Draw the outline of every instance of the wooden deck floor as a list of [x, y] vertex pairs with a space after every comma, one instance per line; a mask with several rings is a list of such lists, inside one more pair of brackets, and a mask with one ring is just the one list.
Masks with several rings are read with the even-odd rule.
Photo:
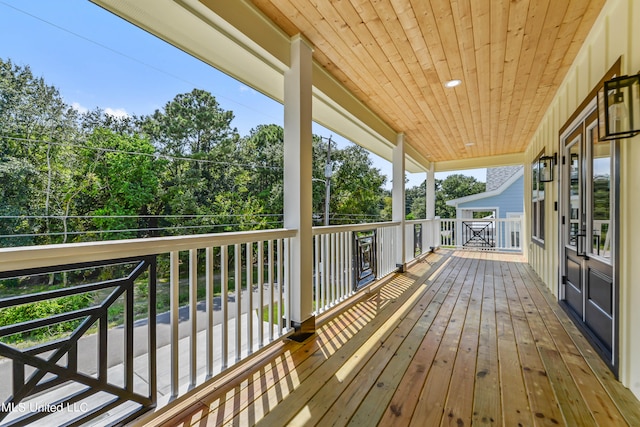
[[170, 408], [142, 421], [157, 425], [234, 425], [238, 426], [329, 425], [391, 426], [486, 425], [523, 426], [540, 425], [595, 426], [640, 426], [640, 405], [634, 396], [617, 381], [540, 283], [534, 272], [517, 255], [441, 251], [362, 296], [358, 303], [320, 320], [316, 336], [301, 343], [286, 340], [246, 366], [240, 366], [212, 384]]

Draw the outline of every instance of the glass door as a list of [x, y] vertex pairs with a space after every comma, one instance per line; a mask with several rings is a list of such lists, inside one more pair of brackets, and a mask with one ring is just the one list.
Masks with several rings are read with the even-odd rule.
[[562, 278], [560, 297], [575, 321], [586, 333], [605, 361], [616, 371], [616, 310], [617, 292], [614, 280], [615, 246], [615, 217], [614, 193], [617, 171], [614, 160], [614, 142], [598, 140], [597, 117], [594, 110], [575, 128], [562, 139], [563, 155], [561, 188]]

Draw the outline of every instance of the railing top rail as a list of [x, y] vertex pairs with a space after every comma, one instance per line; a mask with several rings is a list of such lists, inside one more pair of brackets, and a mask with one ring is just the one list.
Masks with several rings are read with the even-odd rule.
[[440, 218], [434, 218], [432, 219], [423, 219], [409, 220], [405, 220], [405, 224], [407, 225], [416, 224], [420, 224], [432, 222], [438, 220], [439, 222]]
[[24, 247], [0, 248], [0, 271], [8, 271], [39, 267], [47, 267], [56, 265], [99, 261], [120, 258], [151, 255], [166, 253], [173, 251], [185, 250], [270, 240], [294, 237], [298, 231], [294, 229], [276, 229], [274, 230], [263, 230], [182, 236], [159, 237], [93, 242], [86, 242]]
[[360, 231], [369, 230], [374, 228], [378, 228], [391, 227], [400, 225], [400, 222], [375, 222], [377, 223], [353, 224], [344, 225], [328, 226], [321, 226], [313, 227], [313, 235], [318, 235], [327, 234], [350, 231]]
[[523, 221], [524, 217], [510, 217], [506, 218], [441, 218], [440, 221], [445, 222], [499, 222], [519, 222]]

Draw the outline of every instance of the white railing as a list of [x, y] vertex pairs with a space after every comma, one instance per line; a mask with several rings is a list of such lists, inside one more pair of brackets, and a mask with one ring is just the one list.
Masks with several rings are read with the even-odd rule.
[[430, 220], [411, 220], [405, 222], [405, 253], [406, 261], [409, 262], [434, 249], [440, 246], [440, 218]]
[[[123, 368], [138, 379], [124, 387], [139, 390], [161, 406], [172, 398], [182, 395], [228, 367], [247, 357], [257, 350], [289, 332], [289, 240], [297, 234], [296, 230], [263, 231], [84, 243], [0, 249], [0, 272], [15, 278], [25, 271], [54, 268], [61, 266], [89, 265], [93, 269], [113, 265], [113, 260], [147, 257], [157, 260], [158, 281], [148, 287], [157, 293], [169, 293], [169, 312], [157, 313], [156, 322], [129, 323], [124, 325], [134, 329], [126, 336], [137, 336], [133, 352], [110, 358], [104, 372], [100, 371], [105, 383], [118, 383]], [[96, 340], [89, 336], [78, 341], [78, 370], [92, 374], [96, 364], [83, 366], [83, 353], [96, 355]], [[110, 346], [122, 347], [120, 327], [111, 327], [107, 333]], [[188, 303], [181, 307], [179, 296], [188, 293]], [[12, 369], [11, 363], [0, 363], [0, 369]], [[147, 323], [157, 324], [155, 331], [147, 330]], [[150, 360], [148, 356], [153, 344], [156, 356]], [[61, 395], [58, 389], [53, 397], [56, 402]], [[154, 334], [153, 340], [139, 339]], [[126, 300], [125, 305], [136, 303]], [[14, 363], [22, 364], [19, 357]]]
[[[375, 235], [375, 248], [366, 248], [375, 259], [367, 260], [372, 266], [371, 279], [378, 279], [398, 270], [398, 257], [401, 241], [400, 224], [393, 222], [321, 227], [314, 227], [314, 305], [316, 313], [321, 313], [354, 293], [358, 285], [357, 246], [354, 234]], [[406, 263], [439, 246], [439, 220], [418, 220], [407, 222], [405, 226], [405, 250]], [[415, 227], [421, 228], [420, 242], [415, 242]], [[415, 250], [419, 247], [420, 251]]]
[[356, 234], [372, 232], [375, 236], [375, 249], [371, 248], [371, 256], [375, 255], [375, 260], [370, 263], [375, 266], [373, 270], [373, 279], [382, 277], [397, 269], [395, 260], [398, 237], [399, 224], [390, 222], [352, 225], [314, 227], [313, 231], [314, 239], [314, 305], [316, 314], [321, 313], [354, 293], [357, 286], [356, 267], [355, 257], [357, 249]]
[[[136, 262], [140, 272], [115, 281], [127, 289], [121, 299], [127, 313], [123, 324], [110, 323], [106, 308], [82, 309], [95, 311], [99, 320], [97, 340], [88, 323], [77, 336], [68, 355], [83, 375], [97, 375], [98, 381], [93, 388], [122, 382], [117, 377], [126, 375], [120, 393], [125, 401], [135, 388], [145, 409], [151, 404], [160, 406], [196, 387], [270, 343], [290, 333], [290, 243], [298, 230], [274, 230], [82, 243], [0, 249], [0, 277], [29, 281], [32, 274], [65, 278], [65, 286], [52, 292], [56, 298], [76, 287], [78, 295], [108, 291], [112, 279], [88, 284], [66, 279], [82, 276], [82, 271], [96, 271]], [[314, 227], [313, 289], [315, 313], [319, 314], [353, 294], [359, 287], [397, 271], [402, 232], [399, 222]], [[440, 222], [423, 220], [406, 223], [407, 263], [417, 257], [416, 246], [425, 252], [438, 245], [434, 239]], [[38, 399], [46, 399], [50, 392], [54, 402], [60, 398], [61, 387], [39, 394]], [[26, 302], [51, 298], [45, 291], [36, 296], [20, 296]], [[145, 318], [135, 321], [134, 306], [145, 306]], [[26, 353], [12, 361], [17, 367], [30, 362]], [[98, 369], [85, 360], [92, 354], [101, 357]], [[1, 378], [11, 377], [11, 363], [0, 363], [0, 369], [10, 369]], [[419, 242], [414, 241], [416, 227], [421, 229]], [[166, 305], [160, 305], [160, 294], [166, 299]], [[20, 325], [10, 325], [5, 335]], [[123, 353], [113, 358], [112, 349]], [[118, 305], [116, 296], [108, 303]], [[29, 330], [31, 323], [27, 321], [23, 329]], [[40, 349], [52, 345], [38, 343]], [[11, 306], [10, 299], [0, 303]], [[8, 347], [4, 353], [15, 355]], [[127, 343], [122, 346], [123, 332]], [[73, 312], [63, 316], [77, 317]], [[165, 307], [156, 313], [157, 306]]]
[[524, 224], [524, 217], [514, 217], [516, 218], [496, 219], [440, 219], [440, 246], [480, 250], [492, 250], [521, 252], [522, 248]]

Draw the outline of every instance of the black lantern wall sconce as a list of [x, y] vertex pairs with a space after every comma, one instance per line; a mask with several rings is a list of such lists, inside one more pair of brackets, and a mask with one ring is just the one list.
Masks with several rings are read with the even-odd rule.
[[552, 182], [554, 178], [553, 172], [553, 168], [557, 161], [557, 152], [552, 156], [540, 156], [538, 163], [538, 176], [539, 182]]
[[598, 93], [598, 112], [599, 140], [608, 140], [633, 137], [640, 132], [640, 74], [637, 75], [617, 77], [605, 82], [602, 89]]

